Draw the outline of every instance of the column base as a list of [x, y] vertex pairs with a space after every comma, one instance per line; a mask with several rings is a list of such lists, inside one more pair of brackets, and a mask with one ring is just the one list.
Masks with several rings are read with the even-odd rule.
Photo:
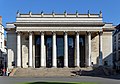
[[17, 66], [17, 68], [21, 68], [21, 66]]
[[90, 65], [89, 67], [88, 65], [84, 67], [86, 67], [86, 68], [90, 67], [94, 67]]
[[52, 66], [51, 68], [58, 68], [56, 66]]
[[75, 68], [82, 68], [80, 66], [76, 66]]
[[30, 68], [34, 68], [31, 66], [27, 67]]
[[41, 68], [45, 69], [46, 67], [47, 66], [42, 66], [39, 68]]
[[70, 67], [67, 66], [62, 67], [66, 69]]

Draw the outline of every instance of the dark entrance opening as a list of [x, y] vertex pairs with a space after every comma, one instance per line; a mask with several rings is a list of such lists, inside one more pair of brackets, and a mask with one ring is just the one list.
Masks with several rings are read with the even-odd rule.
[[75, 61], [74, 57], [75, 47], [75, 39], [74, 38], [76, 37], [72, 36], [68, 36], [68, 66], [71, 67], [75, 67]]
[[80, 67], [85, 67], [85, 36], [80, 36], [79, 40], [80, 52]]
[[57, 67], [60, 68], [58, 67], [63, 67], [64, 65], [64, 37], [62, 36], [57, 36]]
[[52, 67], [52, 36], [46, 36], [45, 39], [46, 51], [46, 67], [48, 68]]
[[35, 38], [35, 68], [39, 68], [40, 66], [40, 62], [41, 64], [40, 60], [40, 56], [41, 50], [40, 46], [41, 44], [41, 40], [39, 35], [36, 35]]

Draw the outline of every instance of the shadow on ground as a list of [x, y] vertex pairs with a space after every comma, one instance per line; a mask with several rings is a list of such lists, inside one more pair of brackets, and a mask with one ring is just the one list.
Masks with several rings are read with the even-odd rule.
[[70, 83], [66, 83], [54, 82], [34, 82], [32, 83], [26, 83], [29, 84], [68, 84]]
[[70, 83], [66, 82], [34, 82], [32, 83], [23, 83], [26, 84], [95, 84], [97, 83], [87, 82], [78, 82], [74, 83], [70, 82], [72, 83], [68, 82]]
[[97, 77], [106, 78], [113, 79], [120, 80], [120, 73], [116, 73], [114, 70], [110, 70], [112, 69], [105, 67], [101, 66], [99, 67], [89, 71], [84, 70], [74, 71], [70, 72], [76, 75], [74, 76], [86, 76]]

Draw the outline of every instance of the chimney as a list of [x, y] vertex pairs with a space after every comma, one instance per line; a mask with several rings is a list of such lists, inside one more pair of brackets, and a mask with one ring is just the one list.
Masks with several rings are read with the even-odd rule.
[[0, 16], [0, 24], [2, 24], [2, 16]]

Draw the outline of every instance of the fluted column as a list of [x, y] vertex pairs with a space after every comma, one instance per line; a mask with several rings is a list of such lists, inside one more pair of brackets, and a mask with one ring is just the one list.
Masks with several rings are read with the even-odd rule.
[[33, 56], [32, 50], [33, 46], [32, 48], [32, 32], [30, 32], [29, 35], [29, 58], [28, 63], [29, 65], [27, 66], [32, 67], [33, 62], [33, 58], [32, 54]]
[[41, 32], [41, 67], [45, 67], [45, 54], [44, 43], [45, 45], [44, 40], [44, 32]]
[[102, 66], [102, 57], [103, 59], [102, 52], [102, 32], [100, 32], [99, 35], [99, 66]]
[[53, 32], [53, 39], [52, 37], [53, 41], [52, 47], [53, 45], [52, 50], [53, 48], [52, 53], [52, 60], [53, 58], [52, 62], [52, 64], [53, 62], [52, 67], [57, 67], [57, 56], [56, 52], [57, 54], [56, 45], [56, 34], [57, 33]]
[[76, 66], [79, 67], [80, 67], [80, 54], [79, 41], [79, 33], [77, 31], [76, 36]]
[[88, 66], [91, 66], [91, 32], [88, 32]]
[[68, 36], [66, 31], [64, 34], [64, 67], [68, 67]]
[[17, 67], [20, 68], [21, 68], [21, 35], [18, 31], [17, 36]]

